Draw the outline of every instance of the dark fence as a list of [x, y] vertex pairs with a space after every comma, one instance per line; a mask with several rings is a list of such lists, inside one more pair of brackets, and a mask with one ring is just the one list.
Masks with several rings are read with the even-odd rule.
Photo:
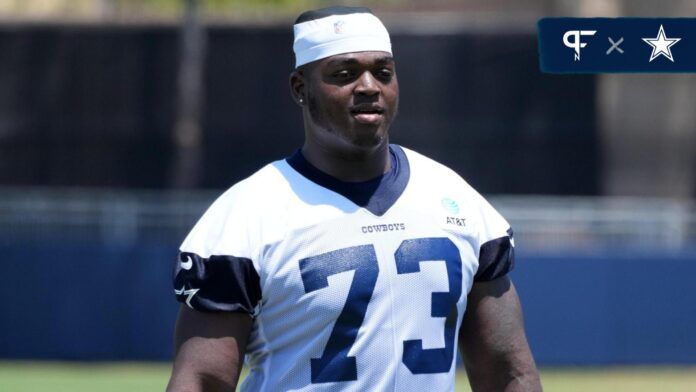
[[696, 306], [693, 277], [696, 272], [696, 249], [678, 252], [614, 250], [590, 251], [586, 254], [522, 255], [513, 277], [522, 298], [529, 340], [538, 362], [542, 364], [572, 365], [696, 363]]
[[[172, 131], [176, 114], [176, 83], [179, 51], [177, 26], [102, 26], [0, 25], [0, 183], [7, 185], [66, 185], [165, 188], [173, 163]], [[595, 79], [591, 76], [557, 76], [541, 74], [538, 69], [536, 38], [532, 33], [466, 33], [435, 35], [392, 34], [401, 90], [400, 114], [392, 128], [393, 140], [438, 159], [462, 174], [484, 193], [597, 194], [601, 166], [595, 108]], [[205, 74], [203, 172], [199, 187], [223, 188], [244, 177], [267, 162], [287, 155], [300, 145], [303, 133], [300, 112], [289, 97], [288, 76], [293, 64], [291, 28], [248, 28], [211, 26]]]

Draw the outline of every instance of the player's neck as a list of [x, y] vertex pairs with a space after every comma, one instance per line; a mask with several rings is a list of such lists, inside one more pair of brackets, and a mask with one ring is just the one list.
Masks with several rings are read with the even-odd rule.
[[321, 171], [339, 180], [347, 182], [363, 182], [377, 177], [389, 171], [391, 167], [391, 162], [389, 152], [389, 144], [387, 139], [374, 149], [358, 149], [346, 151], [347, 150], [332, 149], [310, 142], [312, 141], [306, 140], [302, 148], [302, 154], [309, 163]]

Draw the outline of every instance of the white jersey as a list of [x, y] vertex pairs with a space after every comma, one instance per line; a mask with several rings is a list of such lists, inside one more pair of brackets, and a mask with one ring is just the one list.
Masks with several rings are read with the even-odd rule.
[[246, 363], [251, 372], [240, 387], [244, 391], [453, 391], [459, 327], [466, 307], [467, 295], [476, 280], [491, 280], [507, 273], [513, 267], [512, 233], [507, 222], [472, 188], [453, 171], [413, 151], [391, 145], [392, 170], [380, 178], [360, 184], [343, 183], [313, 168], [298, 151], [293, 157], [271, 163], [225, 192], [207, 211], [182, 244], [174, 281], [177, 298], [196, 310], [249, 312], [255, 319], [246, 352]]

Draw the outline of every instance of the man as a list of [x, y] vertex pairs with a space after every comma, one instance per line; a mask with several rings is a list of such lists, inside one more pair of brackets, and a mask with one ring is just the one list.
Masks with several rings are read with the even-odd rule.
[[305, 143], [293, 156], [270, 164], [226, 192], [207, 211], [183, 243], [175, 271], [174, 290], [182, 304], [175, 333], [176, 356], [169, 391], [203, 391], [234, 390], [245, 354], [250, 372], [241, 389], [248, 391], [320, 390], [345, 391], [446, 391], [454, 389], [455, 347], [460, 347], [474, 391], [536, 391], [542, 388], [525, 336], [517, 293], [506, 275], [513, 265], [513, 244], [510, 226], [475, 190], [449, 169], [421, 155], [388, 142], [388, 129], [397, 112], [399, 91], [388, 33], [380, 21], [366, 8], [332, 7], [303, 13], [294, 24], [296, 69], [290, 76], [291, 93], [304, 115]]

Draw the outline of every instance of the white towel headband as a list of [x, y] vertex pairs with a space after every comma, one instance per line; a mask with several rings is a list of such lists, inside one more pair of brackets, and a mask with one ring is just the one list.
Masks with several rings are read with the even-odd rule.
[[300, 15], [294, 25], [294, 43], [293, 47], [296, 59], [296, 67], [337, 54], [367, 51], [380, 51], [392, 53], [389, 35], [383, 24], [368, 8], [360, 7], [330, 7], [317, 10], [308, 11]]

